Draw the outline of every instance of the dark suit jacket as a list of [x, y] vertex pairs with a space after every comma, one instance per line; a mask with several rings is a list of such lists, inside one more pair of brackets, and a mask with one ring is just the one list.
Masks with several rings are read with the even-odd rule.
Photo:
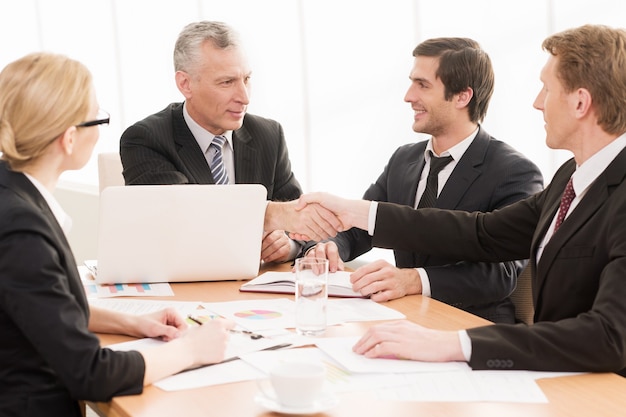
[[[510, 146], [491, 137], [481, 127], [476, 137], [456, 166], [441, 192], [436, 207], [469, 211], [492, 211], [527, 197], [543, 189], [543, 179], [538, 167]], [[432, 255], [422, 252], [395, 250], [396, 267], [404, 268], [425, 267], [429, 277], [432, 297], [490, 320], [498, 322], [514, 322], [514, 307], [508, 297], [515, 287], [517, 276], [525, 262], [479, 263], [459, 262], [445, 255]], [[417, 185], [425, 163], [424, 154], [427, 141], [402, 146], [393, 154], [380, 177], [365, 193], [363, 199], [390, 202], [414, 207]], [[372, 249], [372, 240], [366, 231], [354, 228], [331, 239], [337, 243], [341, 258], [347, 262]]]
[[[163, 110], [144, 119], [129, 127], [122, 135], [120, 142], [120, 151], [126, 185], [147, 184], [215, 184], [210, 169], [202, 151], [184, 120], [182, 103], [172, 103]], [[233, 132], [234, 163], [236, 183], [247, 184], [262, 184], [267, 188], [267, 200], [286, 201], [297, 199], [301, 193], [301, 188], [292, 171], [282, 127], [275, 121], [257, 116], [246, 114], [241, 128]]]
[[532, 270], [532, 290], [535, 309], [534, 325], [496, 325], [467, 330], [472, 342], [471, 366], [475, 369], [494, 369], [501, 368], [558, 371], [611, 371], [626, 375], [626, 150], [623, 150], [591, 185], [586, 194], [545, 247], [540, 262], [536, 263], [536, 252], [558, 208], [561, 195], [576, 165], [573, 159], [562, 165], [545, 191], [492, 213], [468, 213], [430, 209], [414, 211], [384, 203], [379, 205], [373, 242], [375, 246], [390, 247], [395, 244], [402, 249], [410, 249], [475, 261], [511, 260], [530, 255]]
[[116, 395], [141, 393], [143, 387], [144, 363], [139, 352], [114, 352], [108, 349], [101, 349], [98, 338], [88, 330], [89, 308], [74, 258], [62, 230], [41, 194], [23, 174], [9, 171], [5, 162], [0, 160], [0, 328], [2, 332], [0, 339], [0, 416], [81, 416], [76, 399], [105, 401]]

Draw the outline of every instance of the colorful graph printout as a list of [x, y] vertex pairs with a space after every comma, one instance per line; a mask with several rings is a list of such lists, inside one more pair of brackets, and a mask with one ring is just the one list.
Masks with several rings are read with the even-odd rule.
[[93, 282], [82, 281], [88, 298], [101, 298], [127, 296], [173, 296], [174, 294], [170, 285], [166, 283], [136, 284], [122, 284], [100, 285]]
[[295, 303], [291, 300], [287, 298], [271, 299], [245, 300], [211, 303], [203, 303], [204, 308], [213, 313], [234, 321], [238, 325], [248, 330], [254, 331], [273, 330], [292, 328], [295, 326]]
[[[100, 285], [95, 282], [93, 274], [89, 269], [95, 267], [90, 264], [90, 267], [83, 265], [78, 265], [78, 268], [87, 298], [91, 299], [127, 296], [173, 296], [174, 294], [169, 283], [153, 283], [119, 284]], [[89, 262], [93, 263], [95, 261], [85, 261], [85, 264]]]
[[282, 315], [280, 312], [268, 310], [256, 309], [248, 310], [234, 313], [234, 315], [241, 318], [253, 320], [262, 320], [273, 319], [281, 317]]

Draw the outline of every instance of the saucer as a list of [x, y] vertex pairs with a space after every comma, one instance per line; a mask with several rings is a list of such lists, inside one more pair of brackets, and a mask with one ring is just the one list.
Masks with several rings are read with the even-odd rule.
[[332, 408], [338, 405], [339, 401], [338, 397], [332, 393], [328, 392], [322, 393], [320, 398], [311, 405], [307, 407], [291, 407], [285, 406], [279, 403], [276, 398], [269, 397], [261, 392], [256, 395], [255, 400], [256, 403], [271, 411], [286, 414], [298, 415], [313, 414], [330, 410]]

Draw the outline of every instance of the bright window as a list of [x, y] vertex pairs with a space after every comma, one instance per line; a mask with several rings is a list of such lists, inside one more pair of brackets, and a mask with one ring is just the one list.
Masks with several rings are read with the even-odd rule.
[[[168, 103], [182, 99], [174, 84], [172, 57], [173, 44], [182, 26], [197, 19], [222, 20], [234, 26], [243, 36], [253, 69], [253, 94], [249, 112], [279, 120], [285, 129], [294, 171], [306, 191], [328, 191], [348, 197], [359, 197], [376, 178], [397, 146], [423, 138], [411, 131], [411, 109], [403, 100], [412, 63], [411, 49], [423, 39], [436, 36], [465, 36], [475, 38], [491, 56], [496, 72], [496, 89], [484, 127], [497, 138], [510, 143], [540, 165], [547, 182], [568, 153], [547, 150], [541, 113], [531, 107], [539, 87], [538, 74], [547, 56], [541, 49], [541, 41], [550, 33], [586, 23], [600, 23], [615, 26], [623, 25], [626, 3], [619, 0], [574, 0], [530, 1], [464, 0], [414, 1], [346, 0], [176, 0], [57, 0], [53, 1], [19, 0], [0, 4], [0, 37], [5, 40], [0, 51], [0, 66], [30, 52], [41, 50], [64, 53], [85, 63], [93, 71], [101, 107], [111, 112], [111, 125], [103, 130], [95, 152], [117, 151], [121, 132], [132, 123], [165, 107]], [[95, 156], [84, 170], [64, 174], [64, 180], [96, 185], [97, 169]]]

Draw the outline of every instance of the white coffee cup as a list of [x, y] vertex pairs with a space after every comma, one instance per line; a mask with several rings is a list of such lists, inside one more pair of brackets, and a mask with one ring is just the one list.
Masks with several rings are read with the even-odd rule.
[[320, 398], [326, 375], [326, 369], [321, 362], [287, 361], [282, 361], [270, 371], [270, 381], [275, 393], [276, 399], [282, 406], [293, 408], [303, 408], [310, 407]]

